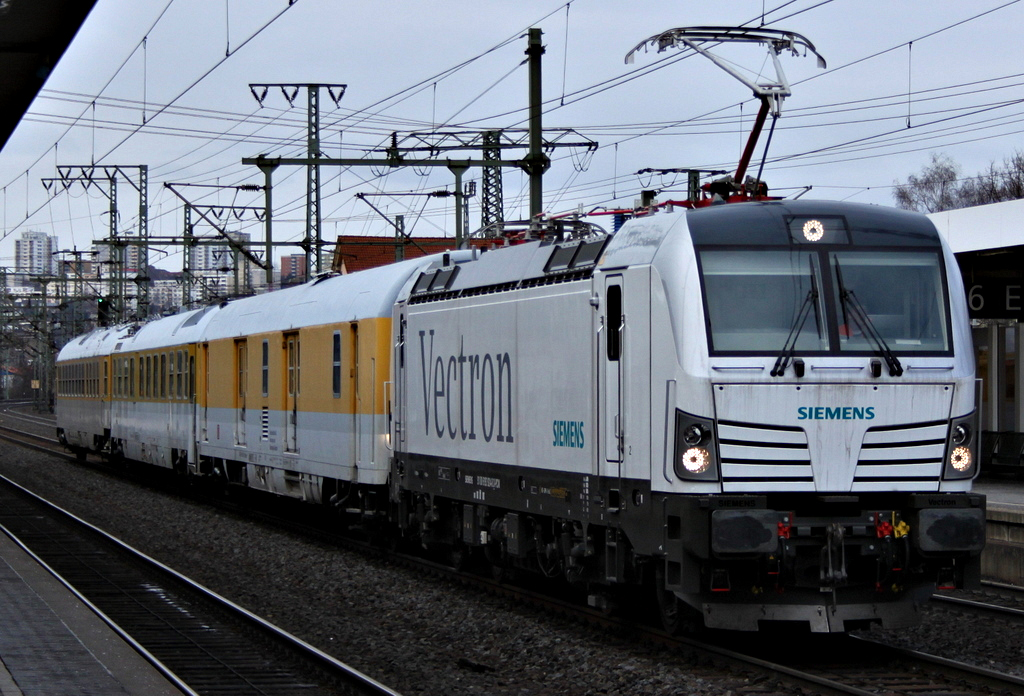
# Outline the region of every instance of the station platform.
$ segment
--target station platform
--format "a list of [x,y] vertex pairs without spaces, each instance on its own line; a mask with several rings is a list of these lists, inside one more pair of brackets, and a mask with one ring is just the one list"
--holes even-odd
[[973,490],[986,495],[989,506],[1004,507],[1008,509],[1018,509],[1024,516],[1024,480],[1016,479],[985,479],[974,481]]
[[177,688],[45,568],[0,530],[0,696],[99,696],[128,695],[181,696],[185,693]]
[[982,575],[985,579],[1024,588],[1024,481],[1014,480],[988,479],[974,482],[973,490],[987,497],[986,547],[982,554]]

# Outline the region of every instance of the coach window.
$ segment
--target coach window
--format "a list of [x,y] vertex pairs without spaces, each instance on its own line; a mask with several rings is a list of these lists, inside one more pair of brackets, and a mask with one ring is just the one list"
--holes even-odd
[[188,396],[189,400],[194,400],[195,396],[195,357],[191,354],[189,357],[189,383]]
[[128,374],[127,376],[128,380],[128,388],[129,392],[128,395],[131,399],[135,397],[135,383],[134,379],[135,369],[135,357],[130,358]]
[[287,389],[288,395],[293,397],[298,395],[300,390],[299,377],[300,362],[299,359],[299,339],[297,334],[288,335],[286,342],[287,352]]
[[160,392],[159,396],[165,399],[167,395],[166,390],[166,376],[167,372],[166,357],[166,353],[160,353]]
[[261,391],[263,397],[269,397],[269,340],[265,339],[262,341],[261,374]]
[[180,399],[184,397],[183,376],[184,369],[183,354],[182,350],[177,350],[177,364],[176,387],[176,396]]
[[339,331],[335,331],[333,335],[332,368],[332,389],[334,398],[340,398],[341,394],[341,335]]

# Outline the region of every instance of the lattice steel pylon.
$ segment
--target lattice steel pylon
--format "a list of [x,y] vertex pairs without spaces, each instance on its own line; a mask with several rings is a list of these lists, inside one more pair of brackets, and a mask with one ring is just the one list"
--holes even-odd
[[[494,230],[499,228],[504,221],[503,200],[502,168],[496,165],[492,166],[482,166],[481,207],[481,228],[486,229],[493,225]],[[484,161],[501,161],[501,131],[494,130],[483,132],[482,157]]]

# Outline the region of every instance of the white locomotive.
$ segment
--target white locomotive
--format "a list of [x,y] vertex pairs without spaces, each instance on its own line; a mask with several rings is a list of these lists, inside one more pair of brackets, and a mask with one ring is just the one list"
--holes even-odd
[[97,451],[340,508],[343,513],[460,556],[484,556],[497,568],[520,568],[586,586],[595,597],[653,587],[667,628],[675,629],[692,613],[710,627],[755,631],[765,622],[798,622],[817,632],[844,631],[874,620],[890,627],[916,623],[918,606],[938,586],[969,587],[978,580],[984,535],[984,498],[969,491],[978,466],[974,359],[963,289],[955,260],[926,217],[880,207],[809,201],[773,201],[723,205],[637,217],[613,235],[528,241],[488,251],[460,251],[347,275],[131,327],[100,329],[68,344],[59,356],[58,426],[67,445],[78,452]]

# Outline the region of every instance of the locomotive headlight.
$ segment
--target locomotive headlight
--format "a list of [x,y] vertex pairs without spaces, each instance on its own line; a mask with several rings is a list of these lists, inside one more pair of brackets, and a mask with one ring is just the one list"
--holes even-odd
[[971,469],[973,462],[972,454],[969,448],[963,446],[959,446],[954,448],[950,456],[949,461],[950,466],[957,472],[966,472]]
[[683,481],[714,482],[719,481],[719,471],[717,447],[713,420],[691,415],[677,410],[675,426],[675,475]]
[[971,433],[970,427],[964,423],[958,423],[952,428],[951,440],[954,445],[957,446],[963,445],[969,441]]
[[705,449],[701,447],[691,447],[684,452],[681,459],[681,464],[686,471],[692,474],[700,474],[704,473],[710,468],[711,460],[709,452]]
[[702,443],[704,440],[706,433],[705,429],[698,423],[687,425],[683,430],[682,435],[682,439],[684,443],[692,448]]
[[960,480],[972,478],[978,474],[974,421],[975,414],[971,414],[966,417],[955,419],[950,426],[943,477],[946,480]]

